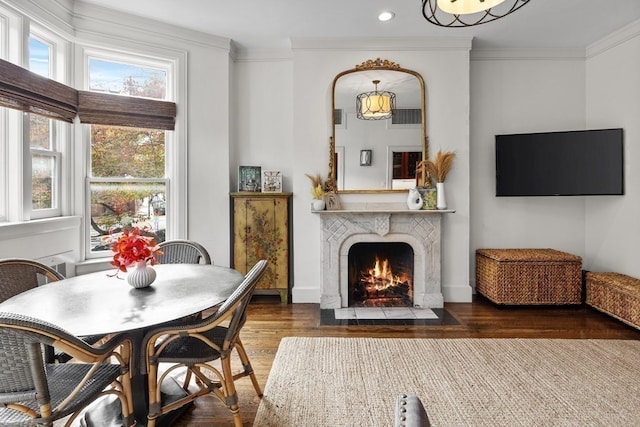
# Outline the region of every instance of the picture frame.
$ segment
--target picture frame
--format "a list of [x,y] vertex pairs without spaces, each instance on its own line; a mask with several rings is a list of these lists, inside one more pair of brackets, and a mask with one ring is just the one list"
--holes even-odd
[[372,150],[370,149],[360,150],[360,166],[371,166],[372,162]]
[[262,171],[262,192],[267,193],[278,193],[282,192],[282,175],[280,171],[272,170]]
[[329,192],[325,194],[326,210],[340,210],[342,209],[340,200],[338,194],[334,192]]
[[238,173],[238,191],[261,192],[262,182],[261,166],[239,166]]

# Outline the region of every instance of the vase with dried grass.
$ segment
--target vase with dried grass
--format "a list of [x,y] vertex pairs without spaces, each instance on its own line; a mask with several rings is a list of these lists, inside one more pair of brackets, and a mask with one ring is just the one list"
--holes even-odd
[[450,151],[446,152],[439,150],[436,155],[433,161],[429,160],[425,162],[426,169],[430,176],[435,177],[436,185],[437,202],[436,205],[437,209],[445,209],[447,208],[444,182],[446,177],[452,168],[455,155],[455,153]]
[[312,193],[312,198],[311,209],[314,211],[320,211],[325,209],[326,205],[325,198],[324,200],[325,193],[322,179],[319,174],[313,175],[305,174],[310,180],[312,184],[311,195]]

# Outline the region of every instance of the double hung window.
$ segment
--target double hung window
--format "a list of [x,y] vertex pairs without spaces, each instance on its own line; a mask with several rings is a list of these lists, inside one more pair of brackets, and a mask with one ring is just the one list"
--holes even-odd
[[[101,256],[109,249],[105,242],[107,236],[134,226],[140,227],[155,237],[157,242],[165,240],[168,209],[168,178],[166,174],[166,146],[170,142],[171,132],[159,129],[93,124],[89,126],[90,164],[88,182],[88,197],[90,205],[88,232],[90,243],[87,256]],[[133,57],[107,57],[96,53],[87,56],[89,91],[120,95],[124,97],[139,97],[163,100],[168,99],[168,83],[170,76],[170,66],[160,63],[152,63]]]

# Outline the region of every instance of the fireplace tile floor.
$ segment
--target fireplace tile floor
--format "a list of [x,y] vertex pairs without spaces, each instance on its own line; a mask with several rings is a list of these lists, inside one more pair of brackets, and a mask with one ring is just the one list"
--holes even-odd
[[321,309],[320,318],[321,325],[458,325],[457,321],[443,309],[433,308],[435,309],[411,307],[348,307],[350,308],[328,309]]

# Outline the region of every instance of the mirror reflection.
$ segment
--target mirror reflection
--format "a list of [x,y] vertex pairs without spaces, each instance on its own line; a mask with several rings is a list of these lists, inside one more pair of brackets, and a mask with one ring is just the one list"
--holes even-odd
[[334,79],[333,94],[334,117],[331,150],[332,160],[330,174],[334,179],[338,191],[346,192],[399,190],[414,187],[416,183],[415,171],[416,165],[426,153],[425,106],[424,83],[419,73],[405,69],[389,61],[378,59],[374,61],[368,61],[353,69],[342,72]]

